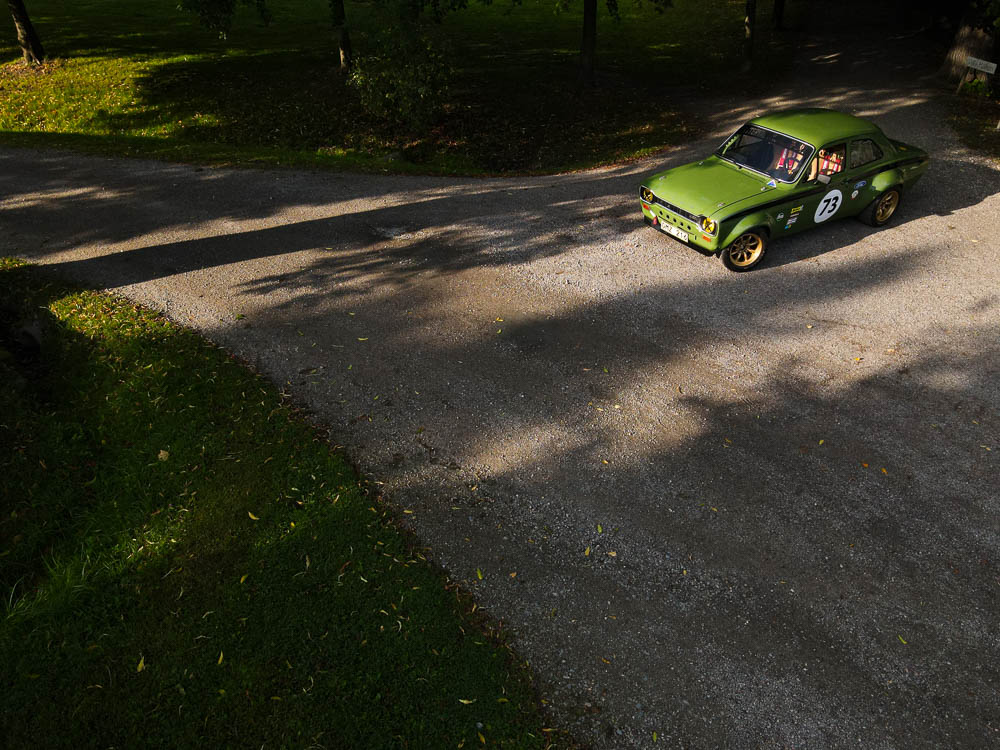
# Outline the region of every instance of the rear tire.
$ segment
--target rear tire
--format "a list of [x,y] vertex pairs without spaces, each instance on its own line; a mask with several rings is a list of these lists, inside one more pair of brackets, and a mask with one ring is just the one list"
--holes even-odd
[[901,194],[899,188],[890,188],[875,199],[861,214],[861,219],[870,226],[877,227],[883,226],[889,222],[895,214],[901,201]]
[[735,272],[746,272],[756,267],[764,257],[767,245],[766,235],[761,230],[752,230],[742,234],[727,247],[721,251],[721,259],[726,268]]

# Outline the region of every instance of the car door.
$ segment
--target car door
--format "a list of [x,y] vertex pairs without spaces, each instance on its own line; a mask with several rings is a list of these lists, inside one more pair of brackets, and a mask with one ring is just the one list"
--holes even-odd
[[775,235],[793,234],[816,226],[844,213],[846,206],[844,188],[847,183],[847,139],[842,139],[826,144],[818,150],[800,180],[792,198],[785,204],[775,218]]
[[873,135],[854,138],[849,145],[848,162],[849,168],[842,181],[845,198],[845,215],[857,215],[877,197],[877,192],[873,186],[874,179],[887,159],[886,150]]

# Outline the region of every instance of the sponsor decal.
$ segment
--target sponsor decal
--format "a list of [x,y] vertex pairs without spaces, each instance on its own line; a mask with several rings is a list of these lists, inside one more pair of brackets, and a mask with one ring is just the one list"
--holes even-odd
[[776,220],[780,220],[784,218],[784,213],[780,213],[776,215]]
[[803,209],[803,205],[798,205],[800,206],[795,207],[790,210],[790,213],[793,215],[798,213]]
[[798,215],[794,216],[789,217],[788,221],[785,226],[786,230],[796,223],[799,218]]
[[777,187],[776,186],[776,182],[773,178],[766,183],[766,187],[771,188]]
[[851,194],[851,198],[852,200],[856,199],[859,194],[859,192],[856,188]]
[[843,200],[843,195],[840,190],[830,190],[820,201],[814,215],[814,222],[819,223],[827,220],[835,215],[842,204]]
[[854,190],[858,190],[866,186],[867,185],[867,181],[863,180],[858,182],[854,185]]

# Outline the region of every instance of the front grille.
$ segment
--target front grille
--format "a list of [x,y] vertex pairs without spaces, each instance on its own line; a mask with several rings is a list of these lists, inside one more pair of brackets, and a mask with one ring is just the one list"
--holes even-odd
[[[672,204],[653,194],[653,203],[657,204],[677,215],[685,218],[697,224],[698,224],[701,218]],[[641,196],[641,188],[640,190],[640,198]]]

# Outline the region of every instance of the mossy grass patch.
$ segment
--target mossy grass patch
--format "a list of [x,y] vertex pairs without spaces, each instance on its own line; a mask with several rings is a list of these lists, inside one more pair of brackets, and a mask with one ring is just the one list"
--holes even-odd
[[9,259],[0,261],[0,553],[4,615],[0,632],[0,668],[5,680],[0,713],[6,744],[16,746],[274,747],[545,747],[561,736],[545,730],[529,675],[498,632],[393,521],[393,511],[269,384],[200,336],[122,298],[66,286],[37,269]]

